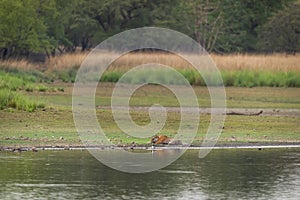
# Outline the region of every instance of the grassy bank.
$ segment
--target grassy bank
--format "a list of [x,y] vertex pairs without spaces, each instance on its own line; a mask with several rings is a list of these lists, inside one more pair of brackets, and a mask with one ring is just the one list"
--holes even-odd
[[[48,145],[52,146],[63,145],[82,145],[79,137],[76,133],[71,110],[62,110],[48,109],[45,111],[37,111],[33,113],[21,112],[14,113],[4,110],[0,111],[1,122],[0,123],[0,146],[39,146]],[[227,116],[224,128],[218,142],[220,144],[258,143],[271,143],[300,142],[300,136],[299,117],[271,116]],[[136,138],[127,135],[122,132],[113,121],[113,118],[110,110],[97,110],[97,116],[99,121],[108,138],[116,145],[129,145],[134,142],[140,145],[145,145],[150,143],[150,138]],[[180,119],[180,114],[172,112],[168,114],[167,123],[160,133],[173,137],[177,132]],[[199,130],[193,143],[195,145],[200,145],[205,136],[210,119],[210,115],[202,115],[199,124]],[[131,112],[132,116],[136,123],[141,124],[145,124],[149,120],[147,112]]]
[[[300,109],[300,88],[285,88],[277,87],[279,88],[259,87],[252,88],[234,87],[226,87],[226,102],[228,108],[251,108],[292,109]],[[174,94],[168,89],[158,85],[146,85],[136,90],[130,100],[130,106],[150,106],[156,103],[159,103],[164,106],[171,107],[180,106]],[[64,87],[64,92],[59,94],[51,92],[40,93],[38,98],[46,103],[46,105],[65,109],[72,107],[72,90],[73,88],[71,83],[62,83],[57,86],[58,82],[53,87]],[[111,97],[115,84],[113,83],[100,83],[97,88],[95,100],[96,106],[111,106]],[[206,87],[192,86],[198,99],[199,107],[205,108],[210,107],[210,94]],[[36,98],[36,94],[32,93],[28,93],[29,97],[33,99]],[[177,91],[184,90],[179,85]]]
[[[7,61],[0,63],[0,146],[76,145],[80,145],[80,140],[76,132],[72,115],[72,83],[79,67],[86,54],[73,54],[56,57],[43,64],[33,64],[26,61]],[[300,109],[300,78],[299,55],[289,56],[280,54],[276,55],[227,55],[223,56],[211,55],[220,69],[226,88],[227,107],[232,108],[265,108],[272,109],[276,112],[281,112],[281,109]],[[96,92],[95,102],[97,107],[97,116],[100,124],[107,133],[110,140],[118,145],[127,145],[133,142],[143,145],[148,144],[151,138],[139,139],[125,135],[115,124],[110,110],[102,107],[111,105],[111,97],[115,84],[124,73],[133,67],[144,63],[159,62],[176,68],[192,84],[201,108],[210,107],[210,94],[206,87],[199,87],[205,84],[200,75],[195,72],[188,63],[174,55],[158,54],[127,54],[115,61],[104,74]],[[232,144],[250,142],[300,142],[299,116],[227,116],[219,142],[223,144]],[[130,106],[150,106],[159,102],[162,106],[174,107],[179,106],[177,99],[171,91],[159,85],[149,84],[138,89],[133,95],[130,101]],[[173,137],[177,132],[180,116],[177,112],[170,112],[166,126],[162,129],[161,133]],[[172,78],[155,73],[156,77],[151,77],[147,71],[124,82],[125,83],[138,83],[147,78],[171,84],[181,84],[174,82],[168,82]],[[206,114],[201,116],[200,126],[194,144],[199,145],[203,139],[210,120],[210,115]],[[149,117],[147,112],[140,111],[131,112],[132,116],[138,124],[147,124]],[[183,86],[177,85],[179,91]]]
[[[16,110],[13,112],[9,109],[0,110],[0,146],[31,146],[48,145],[52,146],[61,145],[81,145],[81,141],[76,132],[72,114],[72,84],[60,83],[52,83],[51,87],[64,87],[65,92],[26,92],[28,99],[38,99],[45,102],[46,106],[44,110],[39,109],[31,113]],[[219,144],[226,144],[253,143],[260,142],[269,143],[292,142],[300,142],[299,116],[276,116],[227,116],[221,136],[219,140]],[[272,108],[276,112],[283,112],[283,108],[296,109],[300,109],[300,93],[299,88],[265,88],[261,87],[253,88],[242,88],[230,87],[226,89],[228,106],[232,108]],[[150,138],[140,139],[125,135],[118,127],[115,123],[110,109],[100,107],[110,105],[110,97],[114,87],[113,83],[101,83],[97,89],[96,97],[97,115],[99,122],[110,140],[117,145],[128,145],[133,142],[143,145],[149,144]],[[164,106],[178,106],[178,102],[172,93],[165,88],[157,85],[147,85],[137,90],[134,94],[130,102],[131,106],[150,106],[155,103],[159,103]],[[177,132],[180,120],[180,114],[177,112],[169,112],[167,122],[161,133],[173,137]],[[210,121],[210,115],[203,114],[199,123],[200,128],[195,139],[194,144],[199,145],[203,139]],[[194,88],[201,107],[209,107],[210,103],[209,94],[206,88],[195,86]],[[137,124],[147,124],[149,117],[147,111],[141,110],[130,113]]]

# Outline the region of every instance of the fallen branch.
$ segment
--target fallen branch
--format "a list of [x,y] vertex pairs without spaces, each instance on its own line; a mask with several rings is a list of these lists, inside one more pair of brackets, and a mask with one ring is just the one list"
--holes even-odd
[[245,113],[237,112],[231,111],[233,112],[227,112],[226,115],[237,115],[252,116],[257,116],[262,114],[263,112],[263,110],[258,111],[260,112],[254,113]]

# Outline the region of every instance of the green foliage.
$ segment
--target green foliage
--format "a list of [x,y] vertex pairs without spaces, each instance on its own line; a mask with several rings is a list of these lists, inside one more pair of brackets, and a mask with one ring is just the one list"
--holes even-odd
[[48,88],[47,87],[43,85],[39,85],[38,87],[37,85],[37,90],[41,92],[46,92]]
[[[46,75],[41,72],[33,70],[26,71],[22,71],[12,68],[4,68],[0,69],[0,89],[3,88],[7,88],[14,91],[21,90],[31,91],[35,90],[35,86],[37,82],[49,82],[49,80],[46,76]],[[37,85],[40,87],[47,87],[43,85]]]
[[[256,87],[260,86],[271,87],[300,87],[300,73],[291,71],[289,72],[285,72],[279,71],[275,72],[271,71],[253,71],[249,70],[233,71],[228,71],[222,70],[221,74],[223,81],[224,86],[247,87]],[[179,72],[182,73],[185,78],[189,81],[191,85],[196,85],[203,86],[207,85],[202,78],[199,73],[193,70],[183,70]],[[213,76],[217,76],[217,74],[209,74],[211,78],[207,80],[210,86],[217,86],[221,84],[213,81],[218,80]]]
[[6,107],[7,106],[9,101],[11,100],[13,96],[11,90],[7,89],[0,89],[0,109],[2,109]]
[[113,71],[107,71],[109,72],[105,72],[102,76],[100,81],[105,82],[118,82],[118,81],[121,77],[123,74],[124,73]]
[[38,85],[36,86],[35,82],[37,79],[36,77],[30,74],[22,73],[16,70],[11,70],[8,72],[0,69],[0,109],[9,108],[13,108],[30,112],[34,111],[38,108],[43,108],[46,106],[42,103],[39,103],[35,101],[31,100],[23,94],[20,93],[23,89],[24,91],[31,92],[35,90],[40,91],[45,91],[49,89],[49,88],[43,85]]
[[176,8],[167,9],[173,15],[168,18],[168,23],[163,23],[168,26],[185,33],[193,38],[203,46],[207,51],[222,52],[245,52],[257,50],[256,41],[257,43],[257,32],[259,27],[267,22],[272,13],[282,9],[284,5],[289,4],[293,0],[280,0],[276,1],[270,0],[246,0],[242,1],[230,0],[212,0],[208,1],[204,0],[192,0],[184,1],[178,0],[173,4]]
[[46,32],[47,28],[42,20],[39,16],[40,4],[40,0],[28,0],[24,1],[20,0],[16,0],[12,1],[8,0],[0,0],[0,17],[1,21],[0,26],[0,49],[4,49],[3,57],[6,58],[13,54],[16,55],[27,53],[30,51],[35,52],[39,52],[44,50],[50,47],[49,38]]
[[197,71],[193,70],[179,70],[179,71],[188,81],[191,85],[199,85],[204,86],[206,85],[205,82],[202,77]]
[[3,89],[0,89],[0,109],[3,109],[7,107],[9,108],[13,108],[26,111],[31,112],[35,111],[37,108],[43,108],[46,106],[42,103],[37,103],[31,100],[30,100],[25,96],[21,94],[11,90],[7,88]]
[[[277,71],[278,72],[270,71],[253,71],[249,70],[233,71],[228,71],[225,70],[221,71],[221,77],[222,77],[224,86],[247,87],[257,87],[261,86],[270,87],[300,87],[300,73],[292,71],[287,72]],[[162,83],[160,84],[182,85],[183,83],[180,78],[174,78],[174,74],[167,74],[162,70],[156,70],[155,73],[151,73],[152,70],[144,70],[142,71],[137,71],[128,76],[122,79],[122,83],[137,84],[146,83],[157,84]],[[206,75],[208,83],[206,83],[200,73],[194,70],[188,69],[180,70],[178,71],[191,85],[204,86],[208,85],[213,86],[219,86],[223,83],[216,81],[218,74],[210,74]],[[116,71],[109,72],[105,72],[100,81],[107,82],[118,82],[124,73]]]
[[[299,51],[299,6],[294,6],[295,0],[245,0],[241,1],[231,0],[162,0],[126,0],[122,1],[116,0],[49,0],[45,1],[37,0],[0,0],[0,57],[5,59],[9,57],[27,56],[32,52],[46,52],[47,55],[74,51],[80,46],[82,51],[88,50],[107,38],[122,31],[134,28],[148,26],[156,26],[176,29],[192,37],[208,51],[221,52],[242,52],[262,50],[267,51]],[[67,74],[62,74],[62,79],[69,79]],[[280,11],[287,5],[287,10]],[[257,38],[261,38],[260,43]]]
[[41,3],[41,7],[40,16],[43,20],[47,28],[47,34],[49,37],[49,41],[51,45],[51,49],[54,53],[55,48],[60,48],[58,47],[62,45],[68,48],[73,45],[72,44],[72,43],[69,39],[66,33],[68,31],[67,29],[69,25],[70,20],[72,17],[73,5],[73,1],[71,0],[66,0],[62,1],[58,0],[48,0]]
[[19,77],[19,76],[14,73],[13,74],[4,72],[5,71],[0,71],[0,78],[1,76],[0,83],[0,89],[8,89],[14,91],[26,89],[31,87],[34,81],[34,77],[30,76]]
[[64,82],[70,82],[74,83],[75,81],[76,76],[78,68],[79,68],[78,66],[74,66],[68,69],[58,70],[52,72],[51,76],[55,79],[62,80]]
[[223,22],[223,25],[220,31],[221,33],[217,43],[219,45],[218,49],[223,52],[246,52],[253,51],[257,50],[256,43],[257,45],[257,32],[259,27],[267,22],[272,13],[283,8],[284,5],[288,4],[292,0],[277,0],[279,1],[267,0],[262,1],[260,0],[247,0],[243,1],[227,0],[222,0],[221,2]]
[[9,76],[13,76],[24,80],[30,82],[47,82],[47,83],[51,82],[51,81],[46,74],[41,71],[31,69],[29,70],[21,70],[13,67],[1,65],[0,68],[0,75],[5,76],[3,75]]
[[300,87],[300,76],[299,72],[285,72],[277,71],[279,72],[263,71],[256,71],[244,70],[242,71],[223,71],[221,72],[223,80],[225,86],[247,87],[267,86],[270,87]]
[[271,52],[287,52],[292,53],[299,52],[300,50],[300,3],[296,3],[288,6],[283,10],[278,12],[271,17],[269,21],[262,26],[259,33],[259,42],[258,47],[264,51]]

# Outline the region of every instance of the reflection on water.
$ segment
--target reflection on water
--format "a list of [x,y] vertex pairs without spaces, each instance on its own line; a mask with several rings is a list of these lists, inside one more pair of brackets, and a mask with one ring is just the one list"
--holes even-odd
[[168,167],[158,171],[144,174],[128,174],[113,170],[101,164],[85,151],[41,151],[37,153],[31,152],[18,153],[0,152],[0,199],[108,199],[232,199],[297,199],[300,195],[300,149],[267,149],[262,151],[245,149],[233,150],[214,150],[205,159],[198,159],[198,151],[189,150],[177,161]]

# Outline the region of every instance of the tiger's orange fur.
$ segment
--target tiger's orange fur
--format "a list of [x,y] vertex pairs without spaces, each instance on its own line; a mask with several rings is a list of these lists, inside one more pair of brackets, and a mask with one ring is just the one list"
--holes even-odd
[[154,136],[151,140],[151,142],[154,144],[168,144],[170,142],[170,138],[168,136],[164,135],[158,135]]

